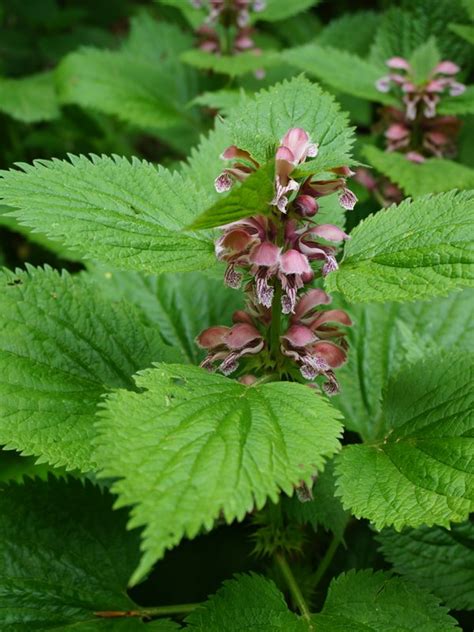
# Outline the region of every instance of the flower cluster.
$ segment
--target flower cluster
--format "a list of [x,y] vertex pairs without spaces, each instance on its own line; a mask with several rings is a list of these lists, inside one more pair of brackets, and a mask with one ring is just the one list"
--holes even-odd
[[[357,197],[346,187],[346,179],[354,173],[346,166],[329,170],[335,177],[323,180],[310,176],[298,176],[297,167],[318,154],[318,146],[313,143],[304,129],[294,128],[285,133],[275,154],[274,196],[269,201],[269,213],[246,218],[225,226],[215,245],[217,258],[227,264],[224,280],[229,287],[237,289],[243,285],[247,299],[247,311],[235,312],[233,327],[211,327],[200,334],[197,344],[208,352],[202,366],[229,374],[238,368],[239,360],[245,356],[253,356],[252,368],[278,366],[280,371],[292,376],[293,367],[297,367],[305,380],[313,380],[320,375],[325,376],[324,388],[330,394],[337,392],[337,382],[333,371],[345,361],[344,330],[339,326],[352,324],[343,310],[321,311],[332,299],[322,290],[313,288],[302,294],[298,294],[318,276],[324,276],[337,268],[337,245],[349,238],[342,229],[332,224],[317,224],[320,197],[336,193],[343,209],[353,209]],[[231,145],[221,156],[228,164],[214,182],[217,192],[227,191],[237,182],[242,182],[261,166],[246,150]],[[275,310],[283,314],[284,324],[279,332],[278,349],[270,349],[268,335]],[[259,367],[254,357],[258,355],[261,360]]]
[[[207,0],[191,0],[191,4],[197,8],[208,8],[208,16],[197,32],[200,39],[199,48],[205,51],[217,54],[236,54],[246,51],[252,51],[257,55],[262,52],[256,46],[252,37],[253,31],[250,25],[250,18],[251,12],[259,12],[265,9],[266,4],[264,0]],[[225,29],[225,34],[221,32],[221,28]]]
[[413,70],[409,62],[401,57],[393,57],[386,62],[391,72],[377,81],[376,86],[380,92],[394,91],[401,99],[404,108],[386,107],[383,113],[387,150],[404,152],[409,160],[422,163],[428,155],[437,157],[452,156],[455,152],[455,140],[459,127],[459,120],[452,116],[438,116],[436,109],[443,95],[458,96],[464,92],[465,86],[453,77],[460,71],[459,67],[451,61],[443,61],[435,66],[425,81],[416,83]]

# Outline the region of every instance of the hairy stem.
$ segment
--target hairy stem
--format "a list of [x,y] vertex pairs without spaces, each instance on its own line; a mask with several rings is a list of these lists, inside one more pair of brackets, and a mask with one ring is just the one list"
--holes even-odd
[[275,553],[275,560],[283,576],[293,599],[301,613],[302,617],[309,622],[309,629],[313,631],[313,627],[311,623],[311,613],[293,574],[293,573],[286,559],[282,553]]
[[104,618],[116,618],[135,617],[140,618],[166,616],[171,615],[188,614],[202,604],[198,603],[188,603],[186,604],[181,604],[160,606],[147,608],[142,608],[138,610],[122,611],[101,611],[93,613],[97,616]]
[[313,582],[313,590],[317,587],[330,565],[338,548],[341,541],[341,537],[333,536],[328,548],[327,548],[326,552],[318,566],[314,575]]

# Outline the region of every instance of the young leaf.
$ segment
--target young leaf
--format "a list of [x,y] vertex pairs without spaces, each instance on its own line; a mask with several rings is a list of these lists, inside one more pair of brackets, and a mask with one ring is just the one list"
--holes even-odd
[[443,57],[454,61],[462,66],[470,62],[472,52],[467,44],[446,29],[448,23],[454,21],[465,22],[465,12],[458,2],[451,0],[417,0],[417,2],[407,2],[403,8],[395,6],[384,13],[376,34],[369,58],[376,63],[383,64],[391,57],[400,56],[408,59],[416,49],[425,43],[432,37],[436,38],[438,49]]
[[192,221],[195,215],[211,204],[207,195],[177,173],[172,173],[161,167],[157,169],[151,164],[134,158],[131,162],[124,158],[71,156],[69,161],[35,161],[33,165],[20,165],[21,169],[0,172],[0,193],[6,204],[17,208],[15,215],[22,223],[41,232],[90,258],[105,262],[123,269],[137,269],[151,273],[204,269],[216,265],[213,242],[202,234],[197,235],[182,233],[181,229]]
[[32,123],[52,120],[59,117],[60,113],[54,82],[53,73],[42,73],[16,79],[0,78],[0,110],[16,119],[25,123]]
[[419,586],[431,591],[444,601],[449,608],[461,610],[474,610],[474,525],[471,521],[458,525],[452,525],[449,530],[441,527],[410,529],[398,534],[392,530],[383,530],[378,537],[384,557],[394,566],[394,570],[414,582]]
[[297,616],[289,611],[280,592],[270,580],[254,574],[237,576],[232,580],[224,582],[223,587],[203,605],[191,613],[186,619],[189,629],[196,632],[240,632],[244,630],[257,630],[264,632],[394,632],[451,632],[456,629],[456,621],[449,616],[445,608],[439,607],[439,602],[435,597],[411,584],[382,572],[351,571],[332,580],[322,613],[312,615],[310,620]]
[[453,32],[461,37],[472,45],[474,42],[474,26],[469,25],[452,23],[447,26]]
[[244,308],[243,294],[225,286],[221,277],[217,279],[211,278],[202,273],[168,274],[149,276],[134,272],[122,272],[99,267],[86,274],[96,282],[101,292],[106,294],[113,301],[122,300],[134,304],[143,314],[148,324],[158,330],[166,343],[182,352],[184,357],[192,364],[197,364],[203,357],[195,342],[196,336],[203,330],[219,322],[231,324],[233,311]]
[[365,146],[362,153],[374,168],[399,186],[407,194],[415,197],[428,194],[445,192],[454,189],[474,189],[474,169],[446,159],[432,158],[421,164],[416,164],[410,161],[402,154],[394,152],[385,152],[373,146]]
[[354,323],[348,332],[350,350],[347,363],[337,372],[341,388],[341,394],[332,400],[344,414],[346,427],[359,433],[366,442],[376,438],[383,420],[382,401],[382,392],[388,381],[409,361],[420,359],[437,351],[461,350],[474,353],[474,321],[471,314],[474,297],[474,290],[468,289],[460,292],[454,292],[446,298],[402,304],[398,303],[347,305],[343,303],[341,307],[348,311]]
[[234,55],[219,55],[198,49],[193,50],[188,50],[181,54],[180,59],[185,63],[195,68],[203,70],[211,70],[217,73],[228,75],[231,77],[236,77],[260,70],[275,64],[278,58],[269,50],[263,52],[247,51]]
[[254,13],[253,18],[254,21],[262,20],[272,22],[284,20],[304,11],[319,4],[320,0],[291,0],[291,2],[281,2],[281,0],[265,0],[265,8],[263,11]]
[[332,20],[317,36],[317,42],[319,46],[326,47],[333,47],[344,50],[362,57],[366,56],[377,30],[380,20],[380,14],[373,11],[358,11],[353,13],[346,13]]
[[270,204],[275,192],[274,175],[275,170],[274,161],[271,161],[251,175],[239,186],[234,187],[229,194],[220,198],[216,203],[197,218],[187,229],[192,230],[202,230],[222,226],[253,215],[269,215],[275,209]]
[[431,37],[414,51],[409,60],[412,70],[414,79],[417,84],[428,81],[431,75],[433,70],[441,60],[435,39]]
[[123,510],[112,511],[113,498],[108,494],[104,494],[90,484],[72,480],[58,481],[50,478],[48,482],[30,481],[22,485],[2,486],[0,496],[0,594],[3,602],[0,611],[0,628],[17,632],[30,632],[34,630],[65,630],[70,628],[82,632],[172,632],[180,627],[170,621],[153,622],[146,625],[137,617],[104,618],[98,612],[124,612],[141,610],[125,593],[128,576],[139,558],[138,533],[126,531],[127,514]]
[[237,575],[234,579],[225,581],[217,593],[201,606],[194,611],[186,618],[187,628],[190,632],[241,632],[245,630],[258,630],[262,632],[307,632],[311,629],[302,619],[288,609],[283,596],[273,582],[259,575],[252,573],[247,575]]
[[396,100],[388,93],[381,93],[376,88],[376,81],[387,72],[382,65],[377,65],[363,59],[355,54],[332,47],[311,43],[306,45],[284,51],[281,56],[284,61],[295,67],[316,77],[335,89],[354,96],[389,105],[396,105]]
[[372,215],[358,225],[351,235],[352,239],[346,246],[343,260],[338,271],[331,273],[327,278],[327,288],[331,291],[340,291],[350,302],[391,301],[407,301],[439,295],[446,295],[455,288],[474,285],[473,247],[474,237],[474,215],[472,211],[474,200],[474,191],[450,192],[408,200]]
[[469,85],[463,93],[455,97],[451,97],[447,96],[442,99],[439,105],[438,110],[439,113],[445,115],[459,115],[474,114],[474,86]]
[[[179,54],[192,46],[192,36],[183,33],[174,25],[152,19],[149,15],[143,13],[132,19],[130,36],[119,51],[84,48],[67,55],[60,64],[56,72],[58,87],[62,102],[75,104],[117,117],[121,120],[139,127],[155,131],[161,135],[161,131],[184,126],[190,142],[195,142],[199,122],[187,105],[196,92],[197,86],[192,71],[178,61]],[[175,146],[172,135],[165,134],[165,139]],[[181,147],[181,152],[186,153],[185,148]]]
[[[340,112],[339,107],[331,96],[303,77],[299,76],[289,81],[285,81],[257,94],[254,99],[247,99],[242,106],[234,109],[224,123],[224,129],[228,130],[229,144],[234,144],[248,151],[260,164],[264,164],[272,158],[280,140],[291,127],[301,127],[306,130],[312,141],[319,144],[318,156],[298,169],[298,173],[315,173],[324,169],[348,164],[351,160],[350,152],[353,141],[353,130],[348,127],[346,115]],[[219,153],[226,149],[224,144]]]
[[131,525],[145,525],[143,548],[144,556],[131,581],[136,583],[166,550],[179,542],[183,536],[194,537],[202,526],[209,529],[221,511],[227,521],[240,520],[254,507],[261,508],[269,496],[275,502],[281,489],[291,495],[294,486],[303,480],[310,485],[311,477],[339,447],[338,437],[341,429],[337,412],[322,398],[303,385],[286,382],[249,387],[219,375],[210,374],[201,368],[176,365],[160,365],[153,369],[140,373],[135,380],[141,394],[118,391],[107,400],[106,409],[97,425],[100,435],[96,457],[104,469],[103,476],[122,477],[114,486],[122,504],[133,504]]
[[433,355],[428,360],[409,367],[389,383],[383,406],[383,420],[377,438],[370,443],[345,447],[337,461],[338,488],[345,507],[350,509],[356,516],[369,519],[378,529],[392,525],[397,529],[407,526],[417,527],[424,524],[448,526],[450,522],[465,520],[474,506],[474,411],[473,407],[474,389],[474,355],[453,354]]
[[313,616],[315,631],[320,632],[401,632],[451,632],[458,629],[455,620],[449,616],[446,609],[441,607],[437,598],[414,585],[393,577],[389,573],[364,570],[345,573],[332,580],[321,614]]
[[155,360],[176,357],[176,353],[166,346],[156,330],[143,324],[139,312],[125,303],[112,304],[101,297],[100,292],[85,281],[47,269],[34,269],[29,267],[27,272],[0,272],[3,299],[0,303],[0,443],[29,455],[40,456],[40,461],[86,471],[94,468],[90,442],[95,433],[93,424],[97,405],[103,393],[115,387],[135,388],[130,376]]

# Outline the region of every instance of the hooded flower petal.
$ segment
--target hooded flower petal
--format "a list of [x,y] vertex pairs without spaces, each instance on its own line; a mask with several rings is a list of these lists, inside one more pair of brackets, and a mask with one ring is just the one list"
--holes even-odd
[[453,62],[447,60],[441,62],[435,67],[434,72],[435,74],[453,75],[457,74],[460,70],[459,66]]
[[332,299],[327,293],[320,289],[314,288],[302,295],[301,295],[295,308],[295,312],[294,316],[296,320],[301,320],[311,314],[315,308],[321,305],[326,305],[330,303]]
[[302,348],[316,341],[317,339],[315,335],[311,329],[303,325],[292,325],[286,332],[284,336],[282,336],[282,340],[289,343],[291,347],[298,348]]
[[308,261],[307,257],[296,250],[292,249],[285,252],[280,258],[280,269],[284,275],[291,274],[300,275],[306,272],[311,272],[311,268]]
[[260,333],[253,325],[245,323],[239,323],[230,328],[224,335],[224,341],[228,348],[232,350],[240,350],[248,346],[252,342],[263,339]]
[[329,367],[334,368],[340,367],[346,360],[346,352],[341,348],[333,343],[326,341],[318,341],[312,345],[312,353],[326,362]]
[[225,343],[224,340],[226,335],[230,330],[230,328],[225,326],[215,326],[207,329],[200,333],[196,340],[198,346],[204,349],[212,349],[221,345]]
[[396,56],[391,58],[386,61],[386,64],[389,68],[403,70],[408,71],[412,68],[411,67],[409,63],[405,58]]
[[269,267],[273,267],[277,265],[280,257],[281,248],[270,242],[263,242],[254,248],[250,254],[250,261],[257,266]]
[[339,242],[345,240],[350,239],[350,236],[337,226],[330,224],[322,224],[308,230],[306,234],[321,237],[329,241],[335,242]]
[[285,135],[281,141],[281,145],[287,147],[292,153],[294,157],[294,165],[300,164],[308,157],[314,157],[318,154],[318,149],[317,145],[310,142],[310,138],[305,130],[301,128],[291,128]]

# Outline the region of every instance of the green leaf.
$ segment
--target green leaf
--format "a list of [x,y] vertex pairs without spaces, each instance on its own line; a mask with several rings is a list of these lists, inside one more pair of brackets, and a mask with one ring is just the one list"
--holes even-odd
[[91,454],[91,439],[95,436],[94,419],[97,405],[103,393],[115,387],[134,388],[130,375],[159,359],[176,358],[177,354],[165,346],[156,330],[143,324],[138,311],[125,303],[112,304],[101,297],[100,292],[85,281],[48,269],[36,269],[29,267],[27,272],[1,272],[2,298],[0,305],[0,443],[11,449],[21,450],[23,454],[40,456],[39,461],[87,471],[93,469],[95,464]]
[[453,32],[465,40],[472,45],[474,42],[474,26],[470,25],[452,23],[447,26]]
[[205,19],[207,12],[201,8],[196,8],[192,6],[191,2],[180,0],[157,0],[158,3],[163,5],[172,7],[180,10],[187,21],[194,30],[201,26]]
[[187,234],[180,231],[201,211],[210,205],[209,197],[178,174],[137,159],[130,162],[124,158],[70,156],[70,161],[35,161],[33,165],[19,164],[21,169],[0,172],[0,194],[6,204],[17,208],[15,215],[21,223],[37,230],[90,258],[108,263],[118,268],[141,270],[151,273],[204,269],[215,265],[214,246],[207,236]]
[[230,89],[223,89],[210,92],[204,92],[193,99],[191,103],[193,105],[197,105],[214,110],[218,110],[221,116],[228,116],[229,112],[240,104],[245,98],[245,93],[243,90],[239,91]]
[[299,524],[311,524],[315,529],[320,526],[329,531],[332,531],[337,538],[341,539],[348,521],[348,514],[343,508],[340,499],[335,496],[336,488],[334,470],[334,463],[332,459],[326,466],[323,472],[318,475],[312,489],[313,499],[306,502],[301,502],[296,495],[290,498],[283,498],[283,507],[286,514],[294,521]]
[[331,273],[326,280],[328,290],[341,292],[347,300],[352,302],[389,301],[406,301],[438,295],[442,296],[459,287],[474,285],[473,272],[473,235],[474,217],[472,210],[474,191],[451,192],[408,200],[370,216],[358,225],[351,235],[352,239],[346,246],[343,260],[338,271]]
[[15,79],[0,78],[0,111],[5,113],[14,118],[25,123],[33,123],[41,121],[49,121],[58,118],[60,113],[54,82],[53,73],[48,72]]
[[332,47],[350,52],[361,57],[366,56],[377,30],[381,15],[373,11],[356,11],[358,12],[344,14],[337,18],[332,20],[317,36],[317,45],[324,47]]
[[237,576],[232,580],[226,581],[221,589],[205,603],[185,618],[190,630],[198,632],[239,632],[245,630],[258,630],[262,632],[382,632],[451,632],[456,629],[456,621],[448,615],[446,609],[441,607],[437,598],[411,584],[382,572],[351,571],[332,580],[322,613],[313,615],[309,621],[290,612],[280,592],[270,580],[254,574]]
[[455,21],[465,22],[466,15],[464,10],[456,0],[417,0],[417,2],[406,2],[404,8],[394,6],[384,13],[376,33],[374,43],[371,49],[370,58],[375,63],[384,64],[390,57],[401,56],[408,59],[418,47],[427,42],[431,37],[435,37],[438,48],[443,57],[454,61],[462,67],[471,62],[472,52],[468,45],[447,29],[447,23]]
[[451,632],[458,629],[456,621],[447,614],[447,610],[439,606],[439,599],[417,587],[398,578],[391,577],[389,573],[363,570],[345,573],[332,580],[322,612],[313,618],[317,632],[391,632]]
[[199,49],[188,50],[181,54],[180,59],[185,63],[195,68],[203,70],[211,70],[217,73],[228,75],[231,77],[236,77],[268,67],[276,63],[277,57],[269,50],[258,54],[253,51],[248,51],[242,52],[236,55],[218,55]]
[[320,79],[336,90],[369,100],[390,105],[396,105],[396,99],[388,93],[379,92],[375,85],[377,80],[387,72],[383,66],[371,63],[352,53],[329,46],[322,46],[312,43],[297,48],[293,48],[283,52],[281,56],[285,62]]
[[178,60],[178,55],[192,45],[192,37],[184,34],[174,25],[156,21],[146,14],[142,14],[132,19],[131,34],[120,51],[111,51],[92,48],[84,48],[67,55],[60,64],[56,72],[60,98],[63,103],[71,103],[117,117],[121,120],[141,128],[157,131],[186,126],[190,139],[195,140],[199,122],[186,105],[198,89],[190,70],[185,68]]
[[[158,330],[167,344],[180,350],[185,358],[195,365],[203,358],[203,353],[196,345],[195,338],[202,330],[218,323],[231,325],[233,311],[244,308],[244,298],[242,293],[231,289],[224,285],[222,278],[209,278],[202,273],[166,274],[155,276],[148,276],[135,272],[122,272],[101,267],[93,269],[93,279],[98,285],[100,291],[114,301],[121,300],[132,303],[142,312],[147,324]],[[92,273],[86,273],[89,278]]]
[[16,452],[2,449],[0,452],[0,482],[5,483],[13,482],[20,483],[29,478],[39,478],[43,480],[47,480],[49,475],[58,476],[63,475],[63,470],[59,469],[55,469],[46,464],[36,464],[36,459],[31,457],[23,457]]
[[227,521],[240,520],[255,507],[260,509],[269,497],[275,502],[281,489],[291,495],[294,486],[301,481],[309,483],[313,474],[323,467],[324,461],[338,450],[340,427],[337,412],[322,398],[303,385],[283,382],[250,387],[199,368],[176,365],[162,365],[139,374],[135,381],[141,394],[118,391],[107,400],[107,406],[98,425],[100,435],[96,457],[104,468],[103,475],[122,478],[113,485],[121,504],[133,505],[131,526],[145,525],[143,548],[144,556],[132,579],[133,584],[139,580],[165,551],[179,542],[183,536],[194,537],[202,526],[209,530],[221,512]]
[[439,298],[428,301],[401,304],[395,303],[356,305],[336,305],[348,311],[355,325],[348,330],[349,346],[348,362],[337,372],[342,392],[332,400],[344,412],[346,428],[358,432],[366,442],[376,438],[380,427],[384,422],[382,407],[382,392],[388,381],[408,362],[416,361],[438,350],[460,350],[474,352],[474,321],[471,316],[474,292],[469,289],[461,292],[455,292],[446,298]]
[[136,610],[140,608],[126,594],[127,579],[139,556],[137,532],[126,532],[126,511],[112,511],[113,498],[87,483],[71,480],[67,482],[50,479],[47,483],[36,480],[20,485],[2,486],[0,497],[0,591],[2,606],[0,613],[0,626],[13,632],[30,632],[34,630],[54,630],[61,632],[73,629],[82,632],[106,631],[111,632],[171,632],[180,628],[170,621],[155,622],[145,625],[140,619],[127,617],[115,619],[108,619],[97,616],[97,612]]
[[415,197],[432,193],[439,193],[455,189],[474,189],[474,169],[449,160],[432,158],[421,164],[416,164],[410,161],[402,154],[394,152],[385,152],[373,146],[365,146],[362,153],[373,167],[399,186],[407,194]]
[[250,152],[260,164],[264,164],[273,157],[280,140],[291,127],[301,127],[306,130],[313,142],[320,144],[318,156],[298,169],[299,174],[309,174],[350,163],[353,140],[353,130],[349,128],[346,114],[342,113],[332,96],[324,92],[316,85],[311,83],[302,75],[289,81],[285,81],[255,95],[255,98],[246,100],[243,106],[236,108],[224,122],[224,129],[228,130],[229,144],[234,144]]
[[187,229],[196,230],[208,229],[225,225],[250,216],[259,215],[270,215],[274,210],[270,203],[274,196],[275,192],[274,178],[275,162],[272,160],[247,178],[241,185],[233,187],[229,194],[224,196],[195,220]]
[[337,460],[338,487],[344,506],[357,516],[369,519],[377,529],[392,525],[398,530],[405,526],[437,525],[448,526],[451,521],[459,522],[467,519],[470,510],[474,509],[474,410],[473,406],[474,388],[474,355],[452,354],[435,355],[404,370],[389,383],[383,406],[383,423],[379,429],[377,439],[367,444],[346,446]]
[[254,13],[253,16],[253,21],[267,21],[271,22],[285,20],[290,17],[306,10],[319,4],[320,0],[291,0],[291,2],[281,2],[281,0],[265,0],[266,7],[263,11]]
[[417,84],[428,81],[431,75],[433,70],[441,60],[440,54],[438,50],[435,38],[431,37],[414,51],[409,60],[412,70],[414,79]]
[[459,115],[474,114],[474,86],[469,85],[463,93],[455,97],[451,97],[447,96],[442,99],[437,109],[440,114],[447,115]]
[[281,593],[273,582],[259,575],[252,573],[248,575],[237,575],[234,579],[225,581],[216,594],[189,615],[186,620],[188,630],[198,632],[241,632],[245,630],[257,630],[261,632],[304,632],[309,630],[307,623],[289,610]]
[[458,525],[453,525],[449,530],[439,527],[412,529],[397,533],[392,530],[384,530],[378,537],[384,557],[393,565],[395,571],[422,587],[432,592],[442,599],[450,609],[465,610],[474,610],[474,525],[471,521]]

